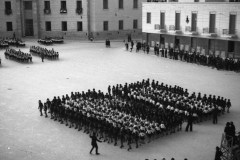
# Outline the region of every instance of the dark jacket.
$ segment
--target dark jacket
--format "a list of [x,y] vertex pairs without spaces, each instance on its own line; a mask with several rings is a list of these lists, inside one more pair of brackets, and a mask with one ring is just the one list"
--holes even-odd
[[100,142],[102,141],[98,140],[96,136],[94,135],[92,136],[90,136],[92,140],[91,145],[95,145],[93,146],[97,145],[97,141]]

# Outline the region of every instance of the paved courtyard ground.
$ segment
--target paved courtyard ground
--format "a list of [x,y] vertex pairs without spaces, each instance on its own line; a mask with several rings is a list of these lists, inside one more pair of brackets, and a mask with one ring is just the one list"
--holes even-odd
[[[112,42],[111,48],[105,48],[104,43],[98,42],[89,43],[90,42],[67,41],[61,45],[45,46],[48,48],[53,48],[60,53],[60,59],[56,61],[45,60],[44,64],[39,57],[33,56],[33,64],[24,64],[4,59],[4,50],[0,50],[0,56],[2,60],[2,64],[0,68],[0,160],[112,160],[145,160],[146,157],[151,160],[155,159],[159,160],[164,157],[169,160],[173,157],[177,160],[182,160],[187,157],[190,160],[213,160],[215,153],[215,147],[220,144],[221,138],[226,122],[233,121],[237,129],[240,130],[240,74],[228,71],[218,71],[209,67],[186,63],[144,54],[142,52],[138,53],[125,51],[124,46],[122,42]],[[106,92],[108,85],[120,84],[134,82],[147,78],[154,79],[172,85],[178,85],[189,90],[191,92],[213,94],[226,97],[231,99],[232,103],[231,113],[220,116],[218,125],[213,125],[211,121],[207,121],[194,125],[193,132],[186,132],[182,131],[174,134],[157,139],[155,141],[140,147],[129,152],[111,144],[103,143],[99,144],[99,156],[88,154],[91,147],[89,135],[67,127],[55,121],[39,116],[38,105],[38,100],[45,100],[54,96],[60,96],[68,94],[73,91],[85,91],[93,88]],[[37,45],[36,40],[30,39],[26,39],[27,48],[20,49],[25,52],[29,52],[30,45]]]

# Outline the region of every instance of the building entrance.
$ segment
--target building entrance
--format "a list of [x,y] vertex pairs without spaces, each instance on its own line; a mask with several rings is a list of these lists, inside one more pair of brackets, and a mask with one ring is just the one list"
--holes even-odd
[[33,19],[25,19],[25,36],[34,36],[33,22]]

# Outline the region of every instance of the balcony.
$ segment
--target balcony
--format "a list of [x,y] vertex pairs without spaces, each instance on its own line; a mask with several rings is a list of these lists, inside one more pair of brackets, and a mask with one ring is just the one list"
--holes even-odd
[[237,38],[237,34],[236,36],[237,30],[235,29],[230,30],[228,29],[224,29],[223,28],[221,37],[228,38]]
[[198,35],[197,28],[195,28],[195,29],[190,26],[186,26],[185,28],[185,32],[183,33],[190,35]]
[[77,8],[76,11],[76,13],[80,15],[81,14],[83,13],[83,8]]
[[44,14],[51,14],[51,9],[44,9]]
[[66,14],[67,13],[67,9],[65,8],[61,8],[60,11],[61,14]]
[[8,15],[12,14],[12,9],[5,9],[5,14]]
[[178,2],[178,0],[147,0],[147,2]]
[[160,25],[159,24],[155,24],[154,27],[155,30],[160,30]]
[[205,36],[217,37],[217,29],[215,28],[203,28],[203,30],[202,35]]
[[170,33],[177,34],[181,34],[182,32],[179,26],[179,29],[175,29],[177,28],[173,25],[169,25],[169,29],[168,32]]
[[157,30],[158,30],[162,33],[166,33],[167,32],[165,24],[164,26],[162,26],[159,24],[155,24],[154,29]]
[[147,0],[147,2],[167,2],[167,0]]

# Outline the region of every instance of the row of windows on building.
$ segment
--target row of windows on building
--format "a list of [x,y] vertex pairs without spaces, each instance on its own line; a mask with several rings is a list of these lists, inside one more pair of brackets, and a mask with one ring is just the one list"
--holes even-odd
[[[108,31],[109,29],[109,22],[108,21],[104,21],[103,24],[103,31]],[[123,20],[119,20],[118,25],[118,29],[120,30],[124,30],[124,21]],[[133,21],[133,29],[138,29],[138,20],[136,19],[134,20]]]
[[[51,23],[50,21],[46,21],[45,24],[45,30],[48,31],[52,31]],[[109,23],[108,21],[104,21],[103,24],[103,31],[108,31],[109,29]],[[83,31],[83,24],[80,20],[80,22],[77,22],[77,31]],[[67,25],[67,21],[62,21],[62,31],[67,31],[68,29]],[[117,29],[122,30],[124,29],[124,22],[123,20],[119,20],[119,28]],[[133,20],[133,29],[138,29],[138,20]]]
[[[216,33],[216,12],[210,12],[209,15],[209,24],[208,33]],[[229,33],[227,34],[235,34],[236,30],[236,14],[231,14],[230,12],[229,17],[229,30],[228,28]],[[180,22],[181,14],[180,12],[175,12],[175,26],[174,25],[170,25],[175,27],[173,28],[170,28],[170,30],[181,30]],[[192,12],[191,19],[191,27],[189,31],[197,31],[197,12]],[[160,12],[160,20],[159,29],[166,29],[165,22],[165,12]],[[147,12],[146,21],[146,23],[151,24],[151,12]],[[187,16],[185,21],[187,22],[185,23],[189,23],[189,18],[191,18]]]
[[[124,0],[120,0],[118,0],[118,9],[124,9]],[[109,9],[108,2],[108,0],[103,0],[103,9]],[[138,0],[133,0],[133,7],[134,9],[138,9]],[[129,0],[125,0],[126,1],[130,2],[129,1]]]
[[[48,31],[52,31],[52,26],[50,21],[46,21],[45,24],[45,30]],[[67,22],[68,21],[62,21],[61,23],[62,31],[68,31]],[[82,21],[78,21],[77,24],[77,31],[83,31],[83,25]]]
[[[11,1],[5,1],[5,14],[11,14],[12,12],[12,8]],[[24,1],[24,5],[22,6],[24,6],[24,10],[32,10],[32,1]]]
[[[44,13],[47,14],[51,13],[51,10],[50,1],[44,1]],[[82,1],[78,0],[77,2],[76,0],[76,13],[81,14],[82,14],[83,9],[82,6]],[[61,1],[60,12],[61,13],[67,13],[67,1]]]
[[[46,21],[45,24],[45,31],[52,31],[52,26],[51,21]],[[63,31],[68,31],[67,22],[68,21],[63,21],[61,22],[62,30]],[[6,22],[6,30],[9,31],[13,31],[12,22]],[[83,25],[82,21],[78,21],[77,24],[77,31],[83,31]],[[103,24],[103,31],[108,31],[109,29],[109,23],[108,21],[104,21]],[[119,28],[117,29],[121,30],[124,30],[124,22],[123,20],[119,20]],[[133,29],[138,29],[138,20],[136,19],[134,20],[133,21]]]
[[[48,31],[52,31],[52,25],[51,21],[46,21],[45,24],[45,30]],[[6,27],[7,31],[13,31],[12,22],[6,22]],[[77,31],[83,31],[83,25],[82,21],[78,21],[80,22],[77,22]],[[118,23],[118,28],[119,30],[123,30],[124,28],[124,22],[123,20],[119,20]],[[62,31],[68,31],[67,22],[68,21],[62,21]],[[108,21],[104,21],[103,24],[103,31],[107,31],[109,30],[109,26],[107,25],[109,25]],[[135,19],[133,21],[133,29],[138,29],[138,21],[139,20]]]
[[[5,1],[5,14],[9,15],[10,14],[12,13],[11,1]],[[44,13],[46,14],[50,14],[51,12],[50,1],[44,1]],[[33,1],[24,1],[23,4],[24,10],[32,10],[33,7],[32,2]],[[82,1],[78,0],[77,2],[76,0],[76,12],[80,14],[82,13]],[[61,4],[60,13],[67,13],[66,1],[61,1]]]
[[[45,30],[48,31],[52,31],[52,26],[51,21],[46,21],[45,24]],[[68,21],[62,21],[61,23],[62,31],[68,31],[67,22]],[[13,27],[12,22],[6,22],[6,30],[9,31],[13,31]],[[83,25],[82,21],[78,21],[77,24],[77,31],[83,31]],[[108,21],[104,21],[103,24],[103,29],[104,31],[108,31],[109,29],[109,23]],[[119,30],[123,30],[124,28],[124,22],[123,20],[119,20]],[[138,29],[138,20],[136,19],[137,20],[133,20],[133,29]]]
[[[12,13],[11,1],[5,1],[5,14],[9,15],[10,14]],[[44,13],[46,14],[50,14],[51,12],[51,8],[50,1],[44,1]],[[67,1],[65,0],[60,2],[60,13],[67,13]],[[77,0],[76,3],[76,12],[80,14],[82,14],[83,9],[82,8],[82,2],[81,0]],[[24,10],[32,10],[32,1],[25,1],[23,2]],[[124,9],[124,0],[118,0],[118,8],[120,9]],[[109,4],[108,0],[103,0],[103,9],[109,9]],[[133,7],[134,9],[138,9],[138,0],[133,0]]]

